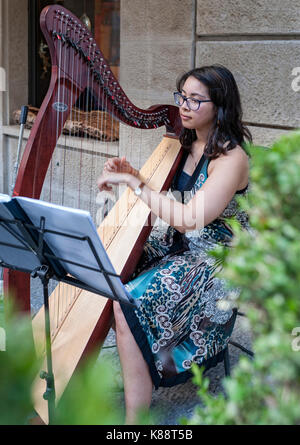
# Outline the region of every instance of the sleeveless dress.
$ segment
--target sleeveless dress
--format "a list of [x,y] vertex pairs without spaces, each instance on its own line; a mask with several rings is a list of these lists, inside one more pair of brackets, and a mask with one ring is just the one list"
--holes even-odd
[[[154,228],[144,247],[143,254],[134,273],[126,287],[133,297],[139,300],[140,305],[138,309],[122,304],[121,307],[133,335],[148,365],[153,383],[156,389],[161,386],[168,387],[185,382],[192,374],[190,369],[193,362],[208,369],[218,364],[224,358],[224,352],[233,331],[237,310],[222,304],[229,292],[225,280],[214,275],[223,269],[216,259],[209,255],[209,251],[220,244],[230,247],[234,234],[224,219],[233,216],[239,220],[243,228],[249,229],[247,214],[239,209],[234,195],[231,201],[220,216],[202,229],[187,232],[183,235],[170,225],[164,230]],[[207,170],[209,159],[203,154],[192,177],[182,171],[188,153],[183,158],[170,190],[178,200],[178,194],[183,202],[187,202],[200,189],[208,177]],[[247,193],[248,187],[237,192],[242,195]],[[239,292],[239,289],[230,289],[230,292]]]

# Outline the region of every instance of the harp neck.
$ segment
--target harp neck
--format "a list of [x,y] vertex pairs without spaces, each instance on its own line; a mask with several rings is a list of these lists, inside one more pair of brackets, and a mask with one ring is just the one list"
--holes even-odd
[[[41,15],[41,27],[48,44],[52,61],[52,66],[57,66],[60,76],[64,76],[77,88],[81,89],[83,84],[87,84],[99,94],[108,111],[121,121],[126,124],[136,128],[147,129],[154,129],[165,125],[168,132],[178,134],[180,130],[177,107],[168,105],[155,105],[147,109],[141,109],[132,103],[123,90],[89,30],[70,12],[64,8],[53,5],[44,9]],[[75,71],[73,65],[77,62],[80,66]]]
[[17,178],[13,194],[36,198],[40,197],[42,187],[52,154],[65,123],[74,105],[82,93],[88,88],[91,92],[113,117],[132,127],[143,129],[154,129],[162,126],[166,127],[167,133],[180,134],[181,126],[177,107],[169,105],[154,105],[147,109],[138,108],[131,102],[119,84],[98,46],[88,29],[70,12],[64,8],[53,5],[45,8],[42,12],[40,21],[42,29],[50,51],[52,64],[52,75],[49,89],[41,107],[27,143]]

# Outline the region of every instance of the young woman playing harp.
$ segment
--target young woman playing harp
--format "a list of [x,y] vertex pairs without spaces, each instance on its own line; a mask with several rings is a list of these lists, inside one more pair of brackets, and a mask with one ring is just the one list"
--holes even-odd
[[158,193],[142,183],[137,170],[124,159],[115,158],[108,160],[98,182],[99,190],[110,190],[112,184],[126,183],[150,207],[151,211],[167,224],[168,229],[162,235],[160,231],[153,231],[144,248],[144,252],[135,272],[126,286],[133,296],[141,301],[140,309],[133,309],[114,303],[117,343],[123,372],[126,410],[126,423],[136,423],[138,410],[150,406],[153,387],[172,386],[186,381],[191,375],[190,367],[194,362],[208,369],[221,361],[234,326],[236,310],[221,304],[226,298],[228,291],[223,280],[215,275],[223,267],[208,254],[218,243],[230,247],[234,233],[224,219],[234,215],[247,230],[247,215],[239,209],[235,198],[237,193],[244,194],[248,191],[249,157],[244,148],[245,139],[251,140],[251,135],[241,122],[242,114],[239,92],[234,78],[230,71],[223,66],[215,65],[195,69],[183,75],[177,82],[177,92],[173,95],[179,108],[183,129],[180,140],[185,151],[181,164],[173,181],[172,190],[181,199],[175,200],[163,193]]

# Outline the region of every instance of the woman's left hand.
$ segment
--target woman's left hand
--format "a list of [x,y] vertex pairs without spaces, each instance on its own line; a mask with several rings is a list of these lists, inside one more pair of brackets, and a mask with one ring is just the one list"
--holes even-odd
[[126,159],[125,157],[119,158],[115,157],[107,160],[104,165],[104,171],[107,172],[111,172],[128,173],[132,175],[137,177],[139,173],[139,171],[133,167],[131,165]]
[[111,191],[112,189],[112,185],[115,185],[124,184],[128,185],[130,177],[130,174],[126,173],[122,173],[108,172],[104,171],[97,181],[97,184],[100,191],[106,190],[107,191]]

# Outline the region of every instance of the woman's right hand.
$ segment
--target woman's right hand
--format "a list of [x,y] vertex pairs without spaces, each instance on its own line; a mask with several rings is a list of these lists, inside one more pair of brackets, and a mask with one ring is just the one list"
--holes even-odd
[[133,167],[132,167],[130,163],[127,161],[125,157],[120,158],[116,157],[108,159],[104,165],[104,172],[113,173],[111,172],[126,173],[132,174],[132,175],[137,177],[139,173],[140,172]]

